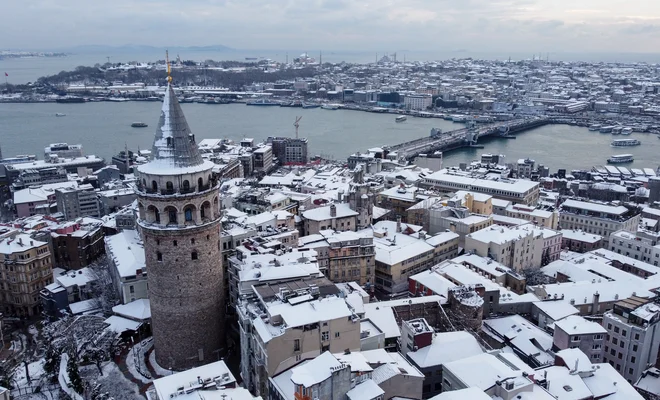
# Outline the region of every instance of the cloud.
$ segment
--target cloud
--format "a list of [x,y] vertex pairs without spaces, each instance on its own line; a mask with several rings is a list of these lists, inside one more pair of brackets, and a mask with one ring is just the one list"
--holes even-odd
[[619,0],[580,0],[578,8],[575,0],[238,0],[115,0],[108,2],[81,0],[4,0],[0,37],[5,48],[47,48],[94,44],[122,45],[127,43],[173,46],[223,44],[231,47],[251,49],[295,49],[360,50],[397,49],[430,50],[464,48],[473,50],[514,51],[528,52],[542,47],[551,51],[657,51],[656,43],[651,38],[660,25],[660,0],[637,0],[623,3]]

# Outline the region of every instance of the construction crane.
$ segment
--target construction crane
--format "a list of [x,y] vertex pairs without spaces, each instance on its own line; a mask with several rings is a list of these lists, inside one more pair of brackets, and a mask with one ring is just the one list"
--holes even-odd
[[299,122],[302,118],[302,116],[297,116],[295,121],[293,125],[295,127],[296,139],[298,139],[298,134]]

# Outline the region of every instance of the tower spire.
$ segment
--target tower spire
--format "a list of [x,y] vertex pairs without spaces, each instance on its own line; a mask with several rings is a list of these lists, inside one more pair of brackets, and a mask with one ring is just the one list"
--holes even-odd
[[169,85],[172,81],[171,72],[171,68],[169,60],[168,50],[166,50],[166,57],[167,75],[167,79]]

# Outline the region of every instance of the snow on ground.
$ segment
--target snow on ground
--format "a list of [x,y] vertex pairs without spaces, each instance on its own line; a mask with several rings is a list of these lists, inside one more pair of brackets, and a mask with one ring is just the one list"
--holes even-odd
[[96,365],[91,365],[80,367],[80,374],[83,379],[91,384],[95,382],[101,385],[101,392],[107,393],[116,400],[127,400],[144,399],[144,396],[140,395],[138,386],[125,377],[114,362],[107,362],[102,366],[103,375],[100,375]]
[[169,370],[161,367],[157,364],[155,357],[155,350],[150,353],[149,358],[149,363],[150,365],[157,374],[161,377],[169,375],[173,374],[171,373],[173,372]]
[[73,400],[83,400],[83,398],[71,388],[69,386],[70,381],[66,369],[68,359],[68,355],[66,353],[62,353],[61,357],[58,377],[58,381],[63,391],[67,393]]
[[146,377],[139,373],[136,364],[140,365],[141,370],[149,376],[149,372],[144,361],[144,353],[150,349],[152,345],[152,341],[144,341],[133,346],[126,356],[126,363],[128,370],[133,377],[138,380],[144,383],[150,383],[153,379],[146,378]]
[[[28,364],[28,368],[30,377],[32,384],[36,384],[41,378],[45,376],[45,372],[43,368],[45,362],[44,358],[39,360]],[[29,385],[26,375],[25,365],[21,364],[15,369],[14,380],[14,386],[18,388],[24,387]]]

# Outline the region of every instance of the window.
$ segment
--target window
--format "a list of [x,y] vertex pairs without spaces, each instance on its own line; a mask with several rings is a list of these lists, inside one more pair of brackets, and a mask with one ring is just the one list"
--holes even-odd
[[177,244],[177,240],[173,240],[173,246],[176,247],[178,243]]
[[621,331],[623,332],[621,332],[623,337],[626,337],[627,336],[627,332],[624,328],[624,330]]
[[163,259],[162,253],[158,252],[157,253],[157,261],[162,261]]
[[129,292],[132,294],[136,293],[135,292],[134,286],[130,285],[129,288]]
[[188,222],[193,221],[193,215],[192,208],[189,207],[185,209],[184,213],[185,217],[185,221]]
[[182,186],[184,191],[188,192],[190,189],[190,184],[188,180],[184,180]]
[[324,331],[323,333],[322,331],[322,338],[321,338],[324,342],[329,340],[329,333],[328,331]]
[[634,337],[636,339],[634,340],[639,340],[640,337],[638,333],[636,333]]
[[295,339],[294,342],[294,351],[300,351],[300,339]]
[[619,327],[614,327],[614,331],[615,333],[619,333],[620,330]]
[[191,244],[195,244],[195,238],[191,238],[191,240],[190,238]]
[[340,332],[335,332],[334,336],[335,338],[339,338],[340,336]]
[[169,208],[168,209],[168,213],[169,223],[176,224],[177,222],[177,210],[171,207]]
[[594,336],[594,340],[601,340],[603,339],[603,335],[602,334],[598,334]]
[[613,349],[610,350],[610,355],[614,356],[616,355],[616,351]]
[[572,336],[571,339],[573,342],[577,342],[580,341],[580,336]]
[[592,350],[599,350],[601,349],[601,345],[599,344],[595,344],[593,345],[592,346]]
[[622,354],[623,353],[619,352],[617,357],[618,359],[622,359]]
[[617,338],[613,338],[612,341],[612,342],[614,345],[618,344],[618,340]]
[[636,362],[636,358],[635,356],[631,356],[630,358],[630,362],[634,364]]
[[154,191],[154,192],[158,190],[158,185],[156,181],[154,181],[156,180],[152,181],[152,191]]
[[195,251],[194,250],[191,254],[191,259],[193,260],[197,260],[198,258],[198,253]]
[[638,348],[638,345],[633,345],[633,349],[632,347],[633,352],[636,352]]

